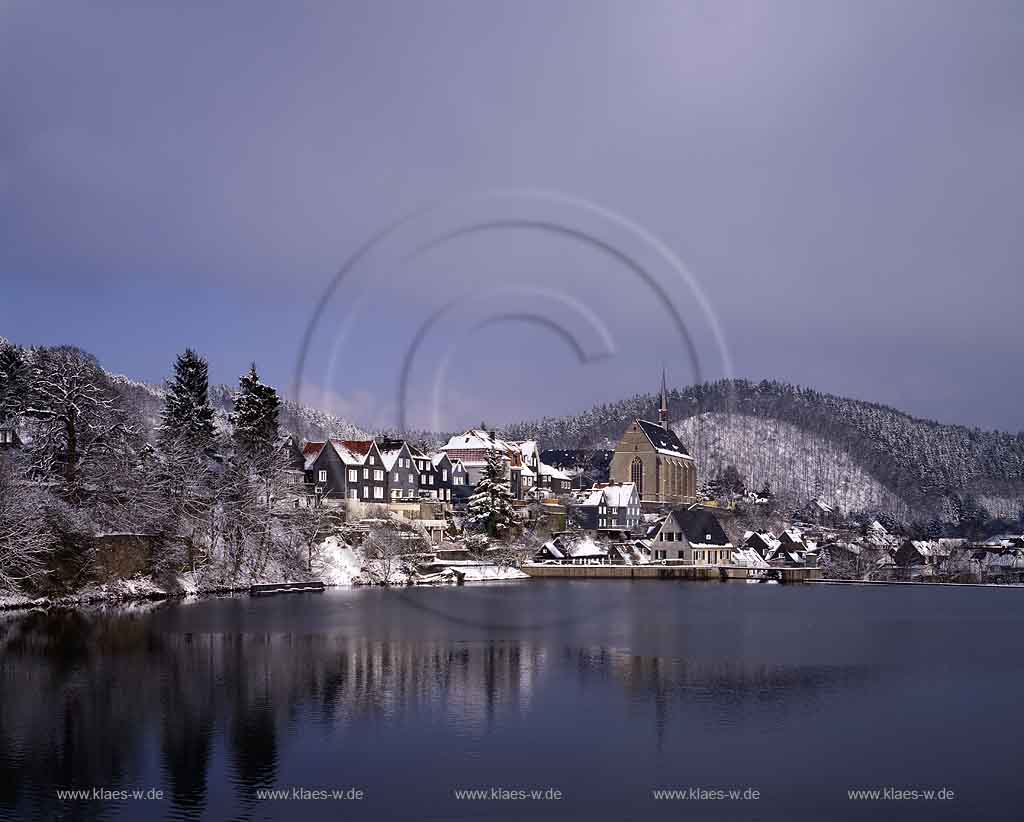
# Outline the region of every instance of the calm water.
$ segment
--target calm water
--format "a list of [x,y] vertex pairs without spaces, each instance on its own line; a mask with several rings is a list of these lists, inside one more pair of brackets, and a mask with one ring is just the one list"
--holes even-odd
[[[1020,818],[1024,591],[553,580],[494,586],[397,591],[357,590],[260,599],[235,598],[86,613],[32,613],[0,618],[0,819],[626,819],[677,818],[765,819]],[[954,790],[953,800],[850,801],[847,789],[885,788]],[[759,790],[757,800],[654,800],[653,788]],[[455,789],[560,790],[561,800],[456,800]],[[164,798],[116,801],[58,799],[57,789],[162,790]],[[363,799],[264,799],[263,790],[362,790]]]

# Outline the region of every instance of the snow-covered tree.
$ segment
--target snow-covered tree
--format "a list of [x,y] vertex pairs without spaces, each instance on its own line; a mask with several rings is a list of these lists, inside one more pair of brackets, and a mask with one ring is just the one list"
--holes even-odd
[[126,444],[129,437],[135,433],[109,384],[109,379],[94,357],[72,347],[51,348],[33,351],[29,390],[23,414],[34,422],[32,448],[36,469],[45,474],[57,473],[64,478],[66,490],[77,490],[80,479],[87,479],[95,490],[103,490],[109,478],[102,475],[102,464]]
[[490,449],[487,454],[486,463],[481,479],[468,503],[467,525],[471,528],[495,538],[505,538],[519,525],[518,515],[512,503],[513,497],[505,477],[505,463],[497,449]]
[[0,457],[0,591],[16,591],[46,572],[46,560],[52,550],[53,541],[45,520],[45,493],[22,473],[12,458]]
[[23,351],[19,348],[5,341],[0,340],[0,422],[16,418],[23,412],[28,396],[30,381],[30,371],[28,362]]
[[234,398],[234,410],[230,416],[234,439],[239,448],[248,454],[271,449],[278,436],[278,420],[281,402],[276,389],[261,382],[254,363],[250,370],[240,378],[240,389]]
[[209,401],[208,362],[191,349],[187,349],[175,360],[173,377],[168,385],[159,433],[163,442],[182,440],[198,448],[208,447],[214,439],[214,412]]

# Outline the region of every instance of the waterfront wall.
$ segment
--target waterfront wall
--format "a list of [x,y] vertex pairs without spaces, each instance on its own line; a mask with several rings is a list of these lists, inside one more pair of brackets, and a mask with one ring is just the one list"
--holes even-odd
[[531,577],[544,578],[607,579],[674,579],[715,581],[725,579],[776,579],[781,582],[802,582],[820,579],[820,568],[789,568],[751,569],[735,566],[651,565],[581,565],[525,564],[521,569]]

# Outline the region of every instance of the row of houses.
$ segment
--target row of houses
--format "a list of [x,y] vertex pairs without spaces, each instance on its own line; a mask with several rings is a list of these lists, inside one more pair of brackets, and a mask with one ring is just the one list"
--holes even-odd
[[286,438],[282,445],[287,451],[294,467],[302,471],[304,484],[326,504],[337,504],[345,500],[382,504],[403,503],[426,499],[447,503],[465,501],[481,478],[490,452],[498,453],[505,467],[505,477],[513,497],[520,501],[567,494],[571,489],[571,475],[541,461],[537,441],[505,441],[485,429],[473,429],[452,437],[436,452],[428,453],[405,439],[384,437],[361,440],[332,439],[307,442],[300,449],[293,438]]
[[[736,550],[717,517],[711,512],[696,506],[672,510],[663,516],[639,520],[637,528],[619,529],[618,539],[600,540],[600,536],[609,536],[607,528],[588,529],[582,538],[571,533],[565,533],[544,544],[534,557],[534,561],[564,564],[618,564],[635,565],[653,563],[696,565],[715,565],[732,564]],[[615,500],[615,494],[624,494],[623,486],[611,484],[608,488],[594,489],[597,507],[606,502]],[[629,496],[620,501],[632,503],[618,508],[640,510],[635,487],[629,488]],[[610,487],[613,496],[607,496]]]
[[456,490],[467,486],[466,468],[443,452],[427,454],[406,440],[387,438],[365,440],[330,439],[320,442],[306,442],[302,449],[301,457],[305,483],[319,499],[328,504],[345,500],[379,504],[414,501],[425,498],[450,503]]

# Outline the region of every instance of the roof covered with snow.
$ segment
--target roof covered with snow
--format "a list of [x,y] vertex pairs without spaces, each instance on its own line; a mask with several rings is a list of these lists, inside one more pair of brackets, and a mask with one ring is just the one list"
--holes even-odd
[[580,504],[584,506],[596,506],[605,505],[615,507],[624,507],[633,503],[636,485],[631,483],[597,483],[588,491],[584,492],[586,496]]
[[636,423],[655,449],[662,454],[668,456],[688,457],[689,455],[674,431],[664,428],[658,423],[637,419]]

